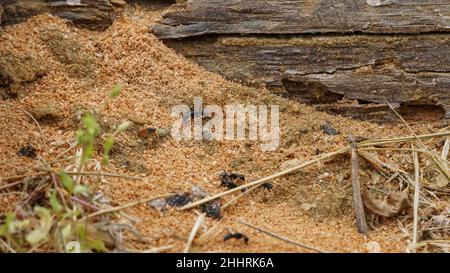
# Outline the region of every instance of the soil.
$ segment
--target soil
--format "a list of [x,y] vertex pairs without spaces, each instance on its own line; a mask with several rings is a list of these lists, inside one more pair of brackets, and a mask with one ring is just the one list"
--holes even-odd
[[[373,138],[410,135],[408,129],[400,124],[378,124],[350,119],[317,111],[312,107],[271,94],[265,87],[251,88],[227,81],[218,75],[209,72],[168,48],[148,31],[148,27],[162,12],[136,5],[129,7],[105,32],[95,32],[67,26],[64,21],[51,15],[40,15],[20,24],[6,27],[0,34],[0,55],[33,56],[46,60],[46,74],[21,85],[25,94],[15,99],[0,100],[0,173],[2,177],[32,172],[30,168],[38,163],[36,159],[18,155],[21,148],[28,145],[35,147],[37,157],[50,161],[67,148],[76,138],[80,112],[84,109],[98,110],[103,132],[107,132],[125,120],[139,121],[129,130],[119,136],[111,157],[110,165],[101,167],[102,171],[142,177],[142,180],[132,181],[121,178],[104,178],[96,188],[117,205],[170,192],[182,194],[197,186],[212,194],[222,192],[219,175],[222,170],[244,174],[247,182],[276,172],[285,161],[297,159],[303,162],[319,154],[334,151],[348,145],[347,139],[348,134]],[[350,164],[346,157],[329,163],[322,163],[302,171],[273,181],[273,189],[259,188],[223,211],[221,220],[206,218],[204,227],[210,228],[217,225],[217,231],[206,240],[195,242],[191,251],[204,252],[307,252],[307,250],[281,242],[238,223],[239,219],[303,243],[331,252],[367,252],[371,241],[379,242],[382,252],[404,252],[410,239],[401,231],[397,219],[386,219],[372,228],[368,236],[359,235],[356,231],[351,195]],[[202,97],[204,105],[249,104],[279,104],[281,116],[281,144],[274,152],[262,152],[257,141],[176,141],[168,137],[150,143],[138,136],[138,131],[146,127],[169,128],[174,121],[170,114],[171,107],[181,104],[192,105],[194,97]],[[130,233],[125,235],[130,248],[144,250],[167,245],[174,245],[170,252],[182,251],[197,216],[196,210],[179,211],[173,207],[161,212],[144,203],[125,211],[136,220],[136,227],[148,241],[143,244]],[[0,192],[0,214],[12,209],[22,197],[20,192]],[[442,122],[418,122],[413,123],[414,133],[421,134],[436,132],[442,129]],[[123,91],[116,100],[108,100],[108,92],[117,83],[123,84]],[[242,240],[223,240],[228,232],[245,234],[249,238],[248,245]],[[24,111],[35,113],[40,109],[39,121],[42,132]],[[320,128],[327,123],[338,131],[338,135],[327,135]],[[362,179],[372,180],[372,173],[362,173]],[[10,92],[11,86],[2,86],[0,92]],[[233,197],[228,195],[221,200],[222,205]],[[199,235],[205,234],[205,228],[200,228]]]

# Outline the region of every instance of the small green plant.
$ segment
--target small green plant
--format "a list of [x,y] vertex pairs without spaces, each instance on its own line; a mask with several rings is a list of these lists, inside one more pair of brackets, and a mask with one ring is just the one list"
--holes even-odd
[[[0,225],[0,240],[10,247],[9,251],[22,252],[33,250],[45,245],[47,249],[64,253],[69,242],[76,242],[80,245],[81,251],[107,251],[106,245],[111,245],[111,236],[107,233],[96,228],[92,220],[79,222],[96,207],[93,198],[94,194],[86,184],[81,184],[79,179],[74,179],[76,174],[69,174],[62,168],[57,172],[45,177],[47,186],[38,188],[45,191],[44,198],[24,205],[21,209],[22,213],[11,212],[4,215]],[[77,143],[82,151],[79,163],[82,167],[93,158],[95,153],[95,143],[101,138],[101,128],[95,114],[87,111],[83,116],[81,126],[77,133]],[[118,134],[122,133],[133,124],[127,121],[118,125],[113,132],[108,134],[103,145],[103,164],[108,164],[110,154]],[[115,85],[109,93],[109,99],[116,99],[122,91],[122,85]]]

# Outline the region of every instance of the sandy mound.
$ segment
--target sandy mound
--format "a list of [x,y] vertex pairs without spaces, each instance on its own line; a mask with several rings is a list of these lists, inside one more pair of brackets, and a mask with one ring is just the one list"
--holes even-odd
[[[171,192],[182,193],[197,185],[212,194],[226,190],[220,186],[219,174],[222,169],[245,174],[247,181],[274,173],[287,160],[298,159],[303,162],[318,154],[333,151],[348,145],[346,136],[350,134],[372,138],[411,135],[405,126],[381,125],[352,120],[315,111],[310,107],[272,95],[264,88],[249,88],[225,80],[219,76],[208,72],[173,52],[147,31],[147,26],[159,14],[139,9],[129,9],[107,31],[99,33],[69,27],[60,19],[47,15],[38,16],[24,23],[6,28],[0,37],[0,56],[6,52],[19,56],[33,55],[46,60],[47,72],[35,81],[15,88],[1,87],[0,93],[17,93],[18,99],[0,100],[0,172],[3,177],[31,172],[39,157],[51,161],[74,142],[79,120],[79,109],[93,109],[104,104],[100,121],[104,133],[127,119],[136,123],[130,130],[120,135],[111,156],[111,163],[101,171],[143,177],[138,182],[119,178],[104,178],[96,189],[106,194],[113,204],[123,204],[130,201]],[[224,211],[221,221],[207,218],[206,227],[218,226],[216,233],[203,243],[194,245],[193,251],[288,252],[306,250],[280,242],[236,223],[240,219],[328,251],[367,251],[365,243],[375,241],[380,243],[382,251],[405,251],[406,241],[394,219],[381,221],[366,239],[355,231],[352,205],[349,163],[347,159],[340,159],[324,166],[314,166],[303,172],[277,179],[272,190],[259,188]],[[279,104],[281,114],[281,145],[275,152],[262,152],[257,141],[191,141],[179,142],[167,138],[151,145],[138,136],[137,131],[148,126],[159,128],[169,128],[173,122],[169,109],[179,104],[192,105],[194,97],[201,97],[204,104]],[[136,220],[136,226],[147,242],[139,242],[131,233],[126,233],[130,248],[143,249],[167,245],[175,245],[170,251],[182,251],[197,215],[194,211],[178,211],[171,209],[162,213],[145,204],[125,211]],[[12,209],[22,197],[20,191],[0,192],[0,213]],[[223,241],[223,237],[230,229],[245,233],[250,239],[249,244],[235,240]],[[438,124],[418,123],[413,126],[417,134],[436,132],[441,129]],[[108,101],[107,93],[117,82],[123,85],[122,95],[114,101]],[[17,154],[26,144],[36,148],[36,159],[31,159]],[[340,132],[337,136],[326,135],[319,127],[327,122]],[[42,135],[33,121],[21,108],[36,117],[42,128]],[[372,179],[373,173],[361,174],[368,179]],[[232,197],[228,196],[222,199],[222,204]]]

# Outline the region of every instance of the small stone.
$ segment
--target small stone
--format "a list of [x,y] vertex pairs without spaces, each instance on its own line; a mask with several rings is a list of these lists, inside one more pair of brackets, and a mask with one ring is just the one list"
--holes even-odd
[[281,166],[281,170],[284,170],[292,168],[301,164],[300,160],[298,159],[294,159],[290,160],[283,162]]
[[41,102],[35,105],[30,111],[30,112],[34,117],[38,119],[42,119],[47,117],[52,118],[57,117],[58,113],[58,109],[52,101],[44,101],[46,102]]
[[323,124],[319,127],[328,135],[337,135],[338,133],[338,131],[329,124],[327,123]]
[[303,134],[307,134],[309,131],[309,129],[304,127],[303,127],[299,129],[299,132]]
[[381,248],[379,243],[375,241],[371,241],[365,244],[366,248],[369,253],[379,253],[381,252]]
[[143,125],[147,122],[146,121],[145,119],[138,116],[131,115],[127,117],[129,118],[128,119],[134,123],[134,124],[139,125]]
[[304,203],[300,205],[300,208],[305,211],[308,211],[310,210],[315,206],[309,203]]
[[167,202],[166,199],[163,198],[159,199],[153,200],[148,203],[149,206],[159,211],[161,211],[165,210],[167,206]]
[[157,133],[160,138],[166,137],[166,136],[170,135],[171,131],[170,129],[162,128],[161,128],[157,130]]
[[206,190],[205,190],[201,188],[198,186],[194,185],[193,187],[192,185],[192,196],[197,199],[202,199],[210,195],[209,194]]
[[114,6],[119,7],[123,7],[128,4],[123,0],[110,0],[110,3]]

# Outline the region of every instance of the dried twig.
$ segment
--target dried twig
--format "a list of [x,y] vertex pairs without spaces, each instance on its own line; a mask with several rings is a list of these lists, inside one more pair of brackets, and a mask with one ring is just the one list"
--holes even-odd
[[321,253],[326,253],[326,252],[322,250],[315,247],[311,246],[301,243],[297,242],[283,236],[278,235],[274,233],[261,228],[255,226],[245,222],[241,220],[238,221],[238,222],[249,227],[259,231],[265,234],[275,238],[289,243],[303,248]]
[[185,253],[189,253],[192,243],[197,233],[200,226],[204,220],[204,219],[206,215],[207,214],[203,213],[198,216],[196,221],[192,229],[186,244],[185,248],[183,252]]
[[96,217],[105,214],[119,211],[135,206],[152,201],[158,199],[167,197],[173,195],[171,194],[165,194],[163,195],[135,201],[119,206],[110,208],[95,212],[86,216],[78,221],[82,222],[90,218]]
[[413,152],[413,157],[415,172],[415,182],[413,212],[413,227],[412,244],[413,250],[415,253],[416,244],[417,246],[418,225],[418,209],[419,205],[420,189],[420,175],[419,162],[418,155],[416,151]]
[[443,132],[434,133],[430,134],[418,135],[402,137],[392,138],[388,138],[373,140],[366,140],[359,143],[358,144],[358,148],[365,147],[383,145],[401,143],[415,141],[418,139],[423,140],[439,137],[450,136],[450,131],[445,131]]
[[[66,174],[71,175],[93,176],[102,176],[107,177],[122,178],[132,180],[142,180],[142,178],[117,174],[110,173],[92,172],[72,172],[68,171],[70,172],[66,172]],[[47,168],[45,172],[41,172],[29,174],[13,176],[2,179],[0,181],[4,182],[9,183],[15,182],[23,179],[29,177],[51,176],[52,173],[57,173],[57,171],[49,169],[47,171]]]
[[364,207],[361,195],[361,188],[359,180],[359,166],[357,148],[357,144],[353,136],[350,135],[348,138],[351,146],[351,174],[352,186],[353,202],[355,210],[356,224],[358,232],[363,234],[367,234],[368,230],[367,224],[365,216]]
[[157,247],[143,251],[141,252],[144,253],[159,253],[167,251],[173,248],[175,246],[173,245],[167,245],[165,246]]
[[219,198],[232,193],[239,191],[243,189],[252,187],[253,186],[259,186],[270,180],[289,174],[316,163],[325,160],[347,153],[349,149],[348,148],[344,148],[334,152],[328,153],[320,156],[314,159],[293,167],[276,173],[259,179],[255,181],[242,185],[224,192],[214,195],[192,203],[180,208],[180,210],[184,210],[192,208],[203,204]]
[[225,204],[221,206],[222,211],[223,210],[232,204],[245,195],[247,195],[248,194],[259,186],[261,185],[256,185],[252,187],[243,192],[230,200]]
[[441,156],[443,160],[447,160],[450,146],[450,137],[447,137],[445,142],[443,148]]

